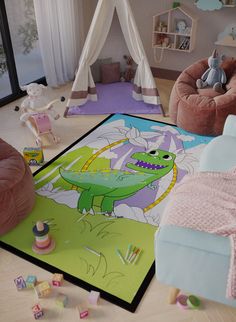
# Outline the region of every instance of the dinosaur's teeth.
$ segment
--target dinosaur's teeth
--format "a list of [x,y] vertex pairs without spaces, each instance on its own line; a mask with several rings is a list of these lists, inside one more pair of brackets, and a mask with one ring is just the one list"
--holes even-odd
[[165,168],[165,166],[161,165],[159,165],[148,163],[140,160],[136,162],[136,166],[147,169],[156,170]]

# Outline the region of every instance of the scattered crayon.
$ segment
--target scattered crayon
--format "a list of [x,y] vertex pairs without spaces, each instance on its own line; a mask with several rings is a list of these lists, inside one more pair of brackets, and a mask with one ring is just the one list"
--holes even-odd
[[126,263],[120,251],[118,250],[120,249],[116,249],[116,252],[118,256],[124,265],[125,263],[126,265]]
[[125,258],[125,260],[128,260],[129,256],[131,252],[132,246],[132,244],[129,244],[127,250]]
[[133,262],[133,265],[136,264],[137,260],[138,262],[138,257],[139,259],[141,252],[142,254],[142,249],[139,249],[141,250],[137,253],[135,258]]
[[87,246],[84,246],[85,249],[94,254],[98,256],[101,256],[101,254]]

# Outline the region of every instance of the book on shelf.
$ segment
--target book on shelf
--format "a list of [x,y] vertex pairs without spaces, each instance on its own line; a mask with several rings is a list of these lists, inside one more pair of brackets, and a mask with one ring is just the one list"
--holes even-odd
[[180,44],[178,49],[183,50],[188,50],[190,45],[190,38],[188,37],[184,37],[184,38]]

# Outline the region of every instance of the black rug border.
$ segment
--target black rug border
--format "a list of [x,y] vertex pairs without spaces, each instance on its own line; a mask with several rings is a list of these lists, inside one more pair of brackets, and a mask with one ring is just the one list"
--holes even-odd
[[[0,246],[4,249],[26,260],[31,263],[36,265],[52,273],[59,273],[63,274],[64,278],[68,281],[88,291],[94,290],[100,292],[102,298],[132,313],[135,312],[145,293],[152,279],[155,274],[155,259],[153,262],[149,270],[144,279],[131,303],[128,302],[121,299],[120,298],[102,290],[80,279],[57,268],[20,250],[0,240]],[[139,116],[131,115],[123,113],[115,113],[111,114],[87,132],[81,137],[74,142],[45,164],[39,169],[34,172],[33,176],[37,175],[40,172],[56,160],[75,145],[82,140],[99,127],[115,115],[121,115],[128,116],[132,118],[136,118],[146,120],[157,123],[160,123],[177,127],[174,125],[164,122],[150,119]]]

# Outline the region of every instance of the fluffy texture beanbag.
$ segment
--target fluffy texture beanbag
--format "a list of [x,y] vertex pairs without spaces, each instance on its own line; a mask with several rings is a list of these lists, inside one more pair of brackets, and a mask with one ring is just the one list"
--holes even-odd
[[196,80],[200,78],[203,73],[207,70],[208,66],[207,59],[204,59],[193,64],[182,72],[176,81],[171,93],[169,107],[170,118],[180,127],[187,131],[203,135],[211,135],[213,136],[222,134],[224,124],[227,117],[230,114],[236,115],[236,59],[228,59],[223,62],[221,66],[224,70],[227,78],[227,82],[225,86],[226,90],[226,94],[220,94],[211,89],[205,88],[199,90],[196,86]]
[[30,168],[26,163],[22,155],[14,148],[1,139],[0,140],[0,235],[2,235],[13,228],[24,218],[29,214],[33,207],[35,202],[35,194],[33,178]]

